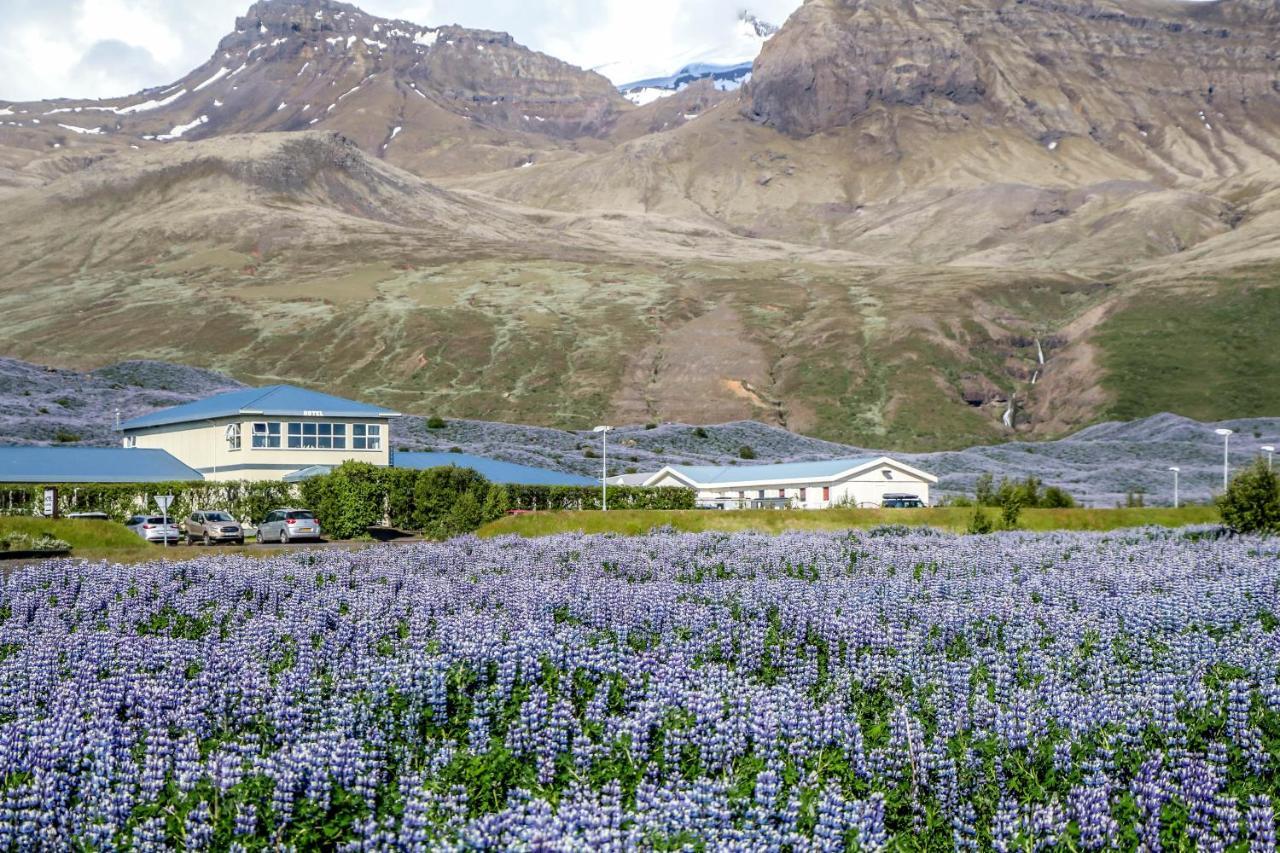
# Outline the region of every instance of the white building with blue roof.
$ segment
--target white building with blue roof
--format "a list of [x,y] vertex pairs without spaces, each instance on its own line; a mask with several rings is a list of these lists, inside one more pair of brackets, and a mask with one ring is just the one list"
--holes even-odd
[[390,423],[401,414],[384,408],[287,385],[277,385],[225,393],[128,420],[120,425],[124,448],[163,450],[207,480],[279,480],[294,472],[316,466],[336,466],[349,459],[387,467],[390,463]]
[[643,485],[653,487],[682,487],[696,490],[699,506],[725,509],[790,507],[812,509],[837,507],[929,506],[930,488],[938,482],[937,477],[889,457],[881,456],[778,464],[717,466],[670,465],[647,478]]

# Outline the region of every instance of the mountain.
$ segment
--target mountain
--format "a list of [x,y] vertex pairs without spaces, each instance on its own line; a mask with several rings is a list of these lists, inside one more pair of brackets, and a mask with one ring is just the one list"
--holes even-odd
[[557,146],[568,140],[602,135],[626,104],[606,78],[525,48],[504,33],[449,26],[428,27],[368,15],[352,5],[331,0],[261,0],[240,17],[208,61],[174,84],[127,97],[98,101],[62,100],[7,105],[4,140],[46,150],[205,139],[230,134],[318,129],[339,131],[369,152],[424,173],[514,166],[528,159],[528,152]]
[[753,65],[764,43],[778,31],[778,27],[761,20],[749,12],[741,11],[731,35],[723,44],[695,50],[696,59],[686,62],[673,74],[651,77],[619,85],[618,90],[632,103],[641,106],[675,93],[700,80],[710,80],[716,90],[728,92],[737,90],[750,79]]
[[569,428],[599,422],[760,422],[849,445],[919,451],[1069,434],[1094,422],[1173,412],[1205,422],[1280,412],[1280,352],[1273,339],[1280,322],[1280,91],[1274,72],[1280,13],[1270,0],[964,0],[807,0],[760,49],[747,83],[729,92],[705,78],[637,107],[602,77],[523,48],[501,34],[383,20],[323,0],[275,0],[252,7],[207,63],[170,87],[106,101],[0,103],[0,353],[83,370],[131,357],[219,369],[246,383],[288,379],[421,413]]

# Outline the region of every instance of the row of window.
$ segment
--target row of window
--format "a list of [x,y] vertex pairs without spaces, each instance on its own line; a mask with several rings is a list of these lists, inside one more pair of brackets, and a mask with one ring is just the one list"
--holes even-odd
[[[807,499],[808,489],[803,487],[798,489],[798,500],[804,503]],[[822,487],[822,501],[829,502],[831,498],[831,491],[830,487]],[[766,489],[761,489],[757,491],[756,499],[761,500],[767,499]],[[787,489],[777,489],[777,498],[784,499],[787,497]],[[746,500],[746,491],[738,491],[738,500]]]
[[[256,422],[251,425],[251,447],[255,449],[307,449],[377,451],[383,448],[383,426],[378,424],[354,424],[319,422]],[[229,450],[239,450],[242,446],[241,426],[233,423],[227,428],[226,437]]]

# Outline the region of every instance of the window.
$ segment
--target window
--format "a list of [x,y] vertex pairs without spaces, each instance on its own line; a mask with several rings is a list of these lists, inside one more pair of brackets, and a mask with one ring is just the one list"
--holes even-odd
[[129,448],[137,448],[137,436],[127,436],[124,440],[124,447]]
[[230,424],[225,431],[225,437],[227,444],[228,450],[237,451],[241,449],[241,426],[238,424]]
[[823,487],[823,495],[822,500],[825,502],[830,502],[831,496],[831,492],[830,487]]
[[281,424],[277,422],[269,423],[254,423],[252,427],[253,432],[252,439],[252,447],[256,449],[281,448]]
[[785,489],[779,489],[778,493],[778,497],[781,499],[785,499],[786,497],[786,493]]
[[353,424],[352,429],[352,449],[359,450],[380,450],[382,445],[381,425],[371,424]]
[[799,489],[799,499],[803,504],[807,499],[807,489],[803,487]]
[[761,500],[765,499],[765,491],[764,489],[760,489],[759,491],[758,489],[758,499],[762,499]]

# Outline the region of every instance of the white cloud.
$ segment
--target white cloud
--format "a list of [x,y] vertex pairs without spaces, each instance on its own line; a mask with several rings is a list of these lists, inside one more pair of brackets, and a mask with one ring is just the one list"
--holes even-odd
[[[63,97],[109,97],[174,82],[211,56],[219,39],[233,29],[235,18],[247,10],[251,0],[0,0],[0,19],[5,21],[6,36],[0,40],[0,100]],[[510,32],[521,43],[581,66],[596,68],[620,84],[644,76],[669,73],[709,48],[731,41],[738,11],[746,7],[765,20],[780,24],[801,0],[468,0],[367,0],[358,4],[369,13],[433,26],[451,23]],[[127,62],[109,60],[109,56],[128,56]]]

